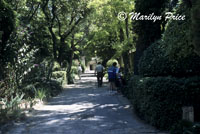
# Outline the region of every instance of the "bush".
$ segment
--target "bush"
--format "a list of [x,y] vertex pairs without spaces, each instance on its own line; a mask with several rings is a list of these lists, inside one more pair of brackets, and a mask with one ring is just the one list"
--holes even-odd
[[166,76],[170,74],[172,74],[171,69],[171,64],[168,57],[165,54],[165,50],[161,44],[159,43],[162,41],[159,41],[153,44],[146,50],[141,58],[138,67],[139,65],[139,74],[145,76]]
[[162,39],[163,40],[163,44],[165,47],[166,54],[170,56],[171,59],[174,59],[179,60],[190,55],[194,53],[194,49],[192,43],[190,42],[192,42],[190,34],[191,20],[191,15],[190,8],[186,7],[188,6],[182,3],[179,8],[175,11],[175,14],[185,15],[186,17],[187,18],[183,21],[180,21],[172,20],[167,23],[165,32],[164,33]]
[[5,124],[7,122],[11,120],[18,119],[22,116],[22,113],[20,109],[19,105],[21,102],[24,95],[25,94],[18,95],[20,94],[16,94],[15,97],[13,96],[12,95],[10,99],[6,98],[0,100],[0,127],[1,125],[1,124]]
[[178,9],[177,9],[175,13],[178,14],[186,15],[186,20],[184,21],[169,21],[167,24],[166,29],[161,40],[154,43],[145,51],[139,62],[139,74],[145,76],[168,76],[170,75],[178,77],[192,76],[196,75],[200,75],[200,57],[196,54],[194,53],[194,49],[192,43],[190,33],[191,20],[190,9],[188,8],[183,4],[182,3]]
[[62,85],[67,83],[66,75],[66,71],[56,71],[52,73],[52,78],[60,82],[61,84]]
[[106,64],[107,67],[113,66],[112,65],[115,61],[118,65],[118,61],[116,59],[113,59],[109,60]]
[[145,50],[143,55],[141,58],[138,67],[139,65],[139,74],[145,76],[170,76],[168,75],[179,77],[192,76],[196,75],[200,75],[200,69],[199,71],[200,65],[200,57],[194,53],[178,59],[171,59],[169,55],[167,55],[165,51],[166,51],[164,45],[163,47],[162,41],[158,41],[150,46],[147,50]]
[[41,89],[46,90],[46,92],[45,90],[46,96],[47,98],[55,96],[59,94],[62,90],[63,89],[61,85],[59,84],[61,83],[55,80],[50,80],[48,81],[37,82],[33,85],[35,85],[36,91]]
[[171,134],[199,134],[200,132],[200,124],[196,123],[194,123],[187,121],[184,120],[179,122],[175,125],[174,125],[170,131]]
[[146,77],[134,76],[130,81],[128,86],[127,87],[123,89],[123,93],[126,93],[131,101],[135,109],[139,116],[151,124],[159,128],[164,129],[169,129],[172,125],[176,123],[180,120],[182,119],[182,106],[189,106],[191,105],[195,107],[199,107],[200,97],[200,77],[183,78],[165,77]]
[[61,67],[59,63],[55,61],[53,65],[53,71],[60,71],[61,69]]

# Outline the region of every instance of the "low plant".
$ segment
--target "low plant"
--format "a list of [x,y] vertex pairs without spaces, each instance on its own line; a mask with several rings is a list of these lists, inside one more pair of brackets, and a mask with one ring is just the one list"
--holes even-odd
[[7,122],[7,121],[16,119],[20,117],[22,113],[21,112],[19,105],[21,102],[23,98],[24,94],[19,95],[18,93],[15,97],[13,95],[9,100],[8,98],[4,98],[1,100],[0,109],[0,123]]
[[48,98],[47,94],[47,90],[43,89],[37,89],[39,90],[35,90],[35,98],[37,98],[41,101],[43,101],[47,96]]

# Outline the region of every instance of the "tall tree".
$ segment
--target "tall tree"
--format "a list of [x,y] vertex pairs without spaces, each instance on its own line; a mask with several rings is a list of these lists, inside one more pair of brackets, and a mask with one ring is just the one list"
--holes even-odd
[[12,56],[11,58],[12,52],[12,47],[7,45],[7,42],[10,37],[11,33],[14,31],[15,27],[15,17],[14,12],[11,8],[10,5],[3,0],[1,0],[0,3],[0,81],[4,76],[5,72],[5,66],[7,62],[13,58]]
[[[88,49],[86,51],[90,52],[90,55],[97,56],[103,60],[103,64],[105,65],[105,64],[109,59],[114,58],[118,59],[122,57],[122,53],[127,54],[129,50],[128,49],[132,47],[133,48],[130,38],[133,36],[129,29],[130,29],[130,19],[126,19],[126,21],[122,21],[117,18],[119,12],[124,11],[128,13],[130,12],[133,6],[131,3],[131,0],[124,1],[120,0],[107,0],[103,1],[93,0],[90,4],[93,8],[93,13],[90,17],[92,21],[92,25],[90,28],[90,34],[88,37],[88,41],[86,49]],[[124,59],[127,59],[127,57],[124,56]]]
[[195,48],[195,52],[200,56],[200,15],[199,17],[200,13],[200,0],[194,0],[192,4],[192,32],[191,32],[192,34],[193,44]]
[[[138,65],[140,58],[142,55],[144,50],[161,37],[161,25],[164,20],[153,22],[154,21],[144,20],[133,21],[133,32],[137,34],[138,38],[137,37],[136,50],[134,57],[134,74],[138,75]],[[167,4],[168,0],[153,0],[149,1],[141,0],[135,0],[135,9],[134,11],[138,13],[141,13],[141,15],[149,15],[153,13],[157,16],[161,16],[166,6],[166,2]]]
[[64,46],[68,45],[66,41],[67,41],[67,39],[80,24],[86,19],[86,15],[89,13],[89,9],[87,7],[87,1],[77,1],[79,0],[74,1],[54,0],[44,0],[42,4],[42,10],[45,16],[46,21],[51,37],[53,44],[53,51],[54,59],[58,61],[61,64],[63,61],[64,48],[67,48]]

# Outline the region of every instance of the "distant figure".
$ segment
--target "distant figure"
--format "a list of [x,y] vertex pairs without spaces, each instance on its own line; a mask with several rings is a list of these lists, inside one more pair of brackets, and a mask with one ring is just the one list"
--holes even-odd
[[104,68],[101,64],[99,61],[95,69],[95,76],[97,73],[97,77],[98,87],[101,87],[103,82],[103,74]]
[[108,77],[110,85],[110,89],[109,87],[110,91],[114,91],[116,88],[115,81],[116,83],[117,75],[117,71],[116,73],[117,69],[117,64],[115,61],[112,66],[108,68]]
[[80,63],[78,67],[77,71],[78,69],[78,75],[80,81],[81,79],[82,69],[81,64]]

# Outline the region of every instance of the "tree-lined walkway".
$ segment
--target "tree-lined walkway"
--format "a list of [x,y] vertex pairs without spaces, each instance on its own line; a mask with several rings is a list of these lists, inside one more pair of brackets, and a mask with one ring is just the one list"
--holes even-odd
[[121,95],[110,95],[108,92],[108,88],[106,84],[101,88],[97,88],[96,83],[96,77],[83,77],[82,80],[73,85],[69,86],[58,96],[53,98],[45,105],[35,107],[35,111],[33,112],[32,116],[28,117],[23,123],[18,123],[6,134],[150,134],[162,134],[150,126],[143,123],[132,113],[132,109],[128,101]]

